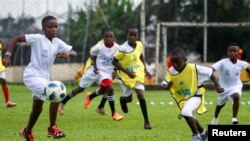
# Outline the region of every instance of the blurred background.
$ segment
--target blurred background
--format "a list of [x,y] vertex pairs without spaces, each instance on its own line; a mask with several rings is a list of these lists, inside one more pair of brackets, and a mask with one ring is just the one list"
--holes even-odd
[[[145,47],[144,54],[146,61],[154,64],[155,70],[156,83],[164,77],[167,67],[167,60],[168,52],[174,47],[178,46],[184,48],[187,53],[190,62],[209,63],[217,61],[227,55],[227,48],[229,43],[234,42],[238,43],[242,50],[241,59],[249,61],[250,31],[250,0],[154,0],[38,0],[0,0],[0,38],[7,42],[14,35],[30,33],[42,33],[41,28],[41,19],[47,15],[53,15],[58,19],[59,25],[59,37],[73,46],[78,53],[77,57],[66,60],[68,64],[76,63],[82,66],[88,57],[90,48],[101,39],[101,33],[103,28],[109,26],[114,30],[117,44],[122,44],[126,39],[126,31],[129,26],[137,26],[140,30],[140,39],[143,43]],[[29,61],[30,49],[27,44],[20,44],[14,51],[15,55],[12,56],[12,66],[26,66]],[[65,60],[57,59],[56,64],[65,63]],[[59,70],[67,73],[68,69]],[[76,70],[75,67],[69,67]]]

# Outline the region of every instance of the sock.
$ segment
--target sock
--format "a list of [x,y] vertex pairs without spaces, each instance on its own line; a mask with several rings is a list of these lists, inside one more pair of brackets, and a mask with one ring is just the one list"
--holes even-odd
[[238,121],[236,117],[233,117],[232,119],[233,123],[234,121]]
[[218,118],[214,117],[213,118],[211,122],[211,124],[217,124],[218,120]]
[[90,100],[91,100],[97,96],[99,95],[95,92],[97,91],[95,91],[89,96]]
[[9,101],[9,91],[7,86],[3,86],[5,87],[2,87],[2,91],[3,89],[4,96],[6,103]]
[[104,108],[105,104],[107,100],[107,98],[103,97],[102,97],[101,101],[98,107],[98,109]]
[[60,102],[63,103],[65,105],[70,98],[71,98],[70,95],[66,95],[66,97]]
[[107,99],[109,103],[112,114],[112,117],[115,112],[115,109],[114,96],[113,94],[109,94],[111,95],[107,95]]
[[141,109],[144,119],[145,122],[149,122],[148,118],[147,107],[145,99],[140,99],[139,101]]

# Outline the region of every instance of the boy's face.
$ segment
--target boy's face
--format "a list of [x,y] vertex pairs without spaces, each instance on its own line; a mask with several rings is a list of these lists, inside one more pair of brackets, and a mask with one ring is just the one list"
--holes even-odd
[[127,39],[130,45],[131,44],[135,44],[138,39],[138,35],[139,37],[138,33],[138,29],[134,28],[130,28],[132,29],[129,29],[127,35]]
[[179,71],[185,66],[186,60],[185,56],[184,56],[179,53],[180,54],[172,55],[171,54],[171,58],[172,64],[175,70]]
[[239,53],[239,46],[237,46],[231,45],[233,46],[229,46],[228,49],[228,57],[232,60],[236,60]]
[[49,20],[45,23],[45,24],[43,28],[44,34],[45,32],[46,37],[51,38],[53,38],[57,36],[58,29],[58,25],[57,20],[53,19]]
[[104,42],[106,46],[111,47],[113,45],[114,39],[114,33],[112,31],[109,31],[105,32],[103,36]]

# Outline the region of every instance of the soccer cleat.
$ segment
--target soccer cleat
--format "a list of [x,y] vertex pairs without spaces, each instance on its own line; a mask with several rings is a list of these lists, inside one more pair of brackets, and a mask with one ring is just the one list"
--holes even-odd
[[59,114],[62,115],[64,114],[64,104],[60,102],[58,109]]
[[233,118],[232,120],[232,124],[235,125],[239,124],[238,120],[236,119],[238,118]]
[[6,104],[7,109],[8,108],[15,107],[16,105],[17,104],[10,101],[9,100]]
[[98,108],[97,107],[96,112],[102,115],[108,115],[109,113],[103,108]]
[[206,140],[208,136],[208,131],[209,130],[205,129],[205,133],[204,134],[200,134],[200,136],[202,140],[202,141],[206,141]]
[[124,113],[128,113],[128,109],[126,101],[123,99],[126,97],[121,96],[120,99],[120,104],[121,108]]
[[213,118],[210,124],[213,125],[217,125],[218,119],[218,118],[213,117]]
[[89,109],[88,108],[91,102],[90,97],[91,93],[89,92],[87,92],[85,96],[84,107],[85,109]]
[[20,130],[19,134],[27,140],[25,141],[34,141],[34,137],[32,133],[28,133],[26,132],[26,128],[24,128]]
[[192,137],[192,141],[202,141],[202,138],[198,135],[193,135]]
[[52,137],[56,139],[65,137],[65,135],[58,127],[54,125],[55,126],[49,127],[48,128],[48,134],[47,135],[48,137]]
[[113,120],[119,121],[123,119],[123,116],[120,115],[116,112],[114,112],[113,117],[112,115]]
[[149,122],[144,122],[144,129],[152,129],[152,128]]

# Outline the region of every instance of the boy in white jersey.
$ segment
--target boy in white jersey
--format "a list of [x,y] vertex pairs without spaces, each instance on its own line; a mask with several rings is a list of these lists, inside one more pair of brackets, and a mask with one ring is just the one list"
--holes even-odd
[[240,79],[240,74],[243,69],[247,69],[246,70],[250,75],[250,70],[248,67],[248,62],[237,59],[237,57],[239,53],[239,45],[235,43],[231,43],[228,48],[228,58],[225,58],[219,61],[212,65],[212,67],[214,70],[219,72],[219,82],[221,86],[225,89],[225,92],[221,93],[218,97],[218,101],[217,105],[215,109],[214,116],[211,122],[211,124],[212,124],[216,125],[218,121],[218,117],[221,110],[225,105],[228,100],[232,101],[233,105],[232,106],[232,124],[238,124],[237,114],[238,116],[240,98],[242,93],[242,89],[243,85]]
[[6,68],[2,63],[2,51],[7,49],[7,44],[6,46],[2,40],[0,40],[0,82],[2,86],[2,90],[4,95],[6,105],[4,105],[8,108],[10,108],[16,106],[16,103],[11,102],[9,99],[9,91],[6,80],[6,76],[5,74]]
[[144,58],[142,53],[143,49],[143,45],[139,40],[138,42],[139,33],[138,29],[135,27],[130,27],[127,31],[127,40],[119,49],[116,53],[114,57],[113,64],[115,65],[119,72],[120,82],[121,87],[123,91],[123,96],[120,97],[120,101],[121,107],[124,113],[128,113],[128,110],[127,103],[132,102],[132,92],[135,91],[140,104],[140,106],[144,120],[144,128],[147,129],[152,129],[152,128],[149,121],[148,116],[146,101],[144,95],[145,88],[144,87],[144,82],[145,74],[150,77],[151,76],[149,72],[147,70],[145,66]]
[[[42,19],[42,29],[45,34],[28,34],[16,36],[11,39],[7,51],[4,56],[3,63],[7,68],[11,63],[10,57],[12,52],[16,46],[18,42],[27,42],[31,47],[31,56],[30,61],[27,67],[25,68],[23,76],[23,80],[26,87],[31,90],[32,94],[33,102],[32,109],[27,126],[20,130],[20,135],[24,137],[28,141],[33,141],[34,137],[32,133],[32,130],[40,115],[42,111],[42,109],[46,96],[44,93],[44,89],[50,80],[50,73],[51,69],[56,57],[60,57],[65,58],[71,56],[76,56],[76,52],[72,50],[72,46],[69,45],[57,37],[58,27],[57,19],[52,16],[47,16]],[[50,102],[50,124],[48,128],[48,132],[47,136],[55,138],[61,138],[65,136],[65,135],[56,125],[57,110],[60,103],[54,102]]]
[[93,63],[83,75],[77,88],[73,89],[71,93],[63,100],[64,103],[67,99],[67,101],[71,98],[80,93],[84,91],[86,87],[88,87],[97,81],[97,83],[101,85],[100,86],[95,92],[91,94],[89,93],[86,94],[84,104],[85,109],[88,109],[92,99],[97,96],[100,95],[105,94],[109,95],[107,97],[109,102],[112,114],[112,118],[117,121],[118,121],[124,118],[116,112],[115,107],[112,84],[112,74],[114,71],[114,67],[111,62],[115,53],[119,46],[118,44],[114,43],[114,34],[112,30],[108,28],[103,32],[103,36],[104,44],[100,44],[93,47],[90,52],[91,58]]
[[[89,81],[89,84],[91,84],[86,87],[88,87],[93,84],[95,83],[99,84],[99,80],[97,76],[96,78],[96,74],[92,74],[93,76],[88,75],[90,74],[85,74],[87,71],[93,64],[90,58],[91,57],[89,57],[86,62],[84,68],[81,68],[81,74],[78,75],[79,79],[78,77],[78,82],[79,84],[81,80],[83,81],[87,81],[88,80],[84,80],[80,79],[82,78],[83,75],[87,75],[87,77],[84,77],[88,79],[89,78],[95,78],[96,80],[92,79],[94,80]],[[67,95],[60,103],[58,110],[58,111],[62,116],[64,113],[64,108],[66,104],[71,98],[75,97],[78,93],[74,95],[74,94],[71,93]],[[97,109],[96,108],[96,112],[101,114],[102,115],[106,115],[110,114],[104,109],[105,104],[107,100],[107,96],[105,95],[104,94]],[[97,44],[90,48],[91,51],[94,47],[94,46],[104,44],[104,42],[102,38],[101,40],[96,43]],[[102,32],[102,36],[103,36],[106,29],[105,28]]]
[[177,103],[177,104],[180,109],[180,113],[179,118],[184,117],[192,132],[192,141],[205,141],[208,135],[208,131],[202,127],[193,114],[195,110],[199,114],[203,114],[206,110],[202,102],[202,100],[204,97],[205,88],[201,86],[203,82],[210,79],[214,82],[217,92],[223,92],[223,88],[221,88],[219,84],[216,80],[215,74],[211,68],[189,63],[186,62],[186,56],[184,50],[181,48],[174,48],[171,52],[171,61],[173,66],[168,69],[166,76],[165,81],[162,82],[163,87],[170,89],[171,94]]

